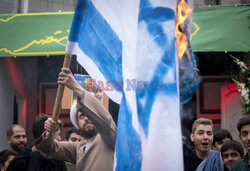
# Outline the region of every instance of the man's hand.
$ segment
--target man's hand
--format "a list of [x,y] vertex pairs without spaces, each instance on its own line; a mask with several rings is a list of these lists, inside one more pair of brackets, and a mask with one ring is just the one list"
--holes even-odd
[[62,84],[68,87],[69,89],[73,90],[77,87],[77,83],[78,84],[74,78],[74,77],[69,68],[62,68],[61,72],[59,73],[58,82],[60,84]]
[[77,82],[74,78],[74,77],[69,68],[62,68],[62,70],[59,74],[58,80],[58,84],[62,84],[66,86],[73,91],[81,98],[83,98],[84,94],[84,90]]
[[53,120],[52,118],[49,118],[45,121],[44,128],[47,132],[56,132],[59,128],[59,121],[58,123]]

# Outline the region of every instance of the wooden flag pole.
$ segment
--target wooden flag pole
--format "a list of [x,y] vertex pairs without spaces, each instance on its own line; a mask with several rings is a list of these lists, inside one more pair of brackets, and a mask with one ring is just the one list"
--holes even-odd
[[[56,96],[55,103],[53,111],[52,119],[56,122],[58,121],[60,108],[63,94],[65,86],[61,84],[59,84],[58,87]],[[73,56],[67,53],[65,55],[63,66],[65,68],[69,68],[70,66],[71,61],[72,57]]]

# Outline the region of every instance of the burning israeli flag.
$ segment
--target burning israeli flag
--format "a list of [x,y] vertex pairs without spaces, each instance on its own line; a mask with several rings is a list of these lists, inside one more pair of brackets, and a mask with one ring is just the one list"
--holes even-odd
[[78,0],[70,33],[69,40],[66,52],[72,54],[77,54],[77,60],[87,71],[91,77],[105,85],[109,84],[109,88],[102,86],[107,95],[116,102],[120,104],[118,120],[114,167],[116,171],[133,170],[155,170],[159,171],[164,170],[183,170],[183,161],[180,116],[180,105],[178,71],[178,61],[175,37],[177,0]]

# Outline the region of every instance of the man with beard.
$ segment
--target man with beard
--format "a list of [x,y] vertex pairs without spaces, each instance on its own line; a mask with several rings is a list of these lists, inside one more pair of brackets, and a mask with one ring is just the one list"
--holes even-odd
[[10,149],[16,153],[18,154],[19,152],[25,148],[27,143],[27,139],[26,134],[24,129],[21,125],[17,124],[15,124],[8,128],[8,129],[6,133],[7,138],[6,139],[9,145],[10,145]]
[[194,143],[195,149],[194,151],[184,147],[184,165],[185,171],[195,171],[195,170],[199,171],[203,170],[214,171],[218,171],[223,169],[223,164],[220,152],[213,150],[211,150],[211,146],[213,141],[213,125],[211,119],[201,118],[195,121],[192,127],[192,132],[190,136],[192,142]]
[[[35,147],[32,143],[23,150],[18,154],[15,157],[10,164],[7,171],[67,171],[64,161],[56,160],[45,159]],[[52,116],[50,116],[45,114],[41,114],[36,117],[36,118],[32,125],[32,133],[34,138],[36,138],[40,137],[45,130],[44,128],[44,124],[47,119]],[[59,133],[64,123],[60,123],[58,132],[54,133],[56,134],[55,139],[59,141],[61,140]]]
[[58,122],[53,121],[50,117],[46,122],[44,126],[46,130],[42,136],[35,140],[34,144],[35,144],[37,148],[45,157],[59,160],[63,160],[72,163],[76,164],[76,171],[97,171],[102,170],[109,171],[113,170],[114,151],[116,134],[116,126],[110,114],[98,100],[88,92],[81,87],[76,81],[73,76],[71,72],[68,68],[63,68],[58,78],[58,83],[66,86],[77,94],[78,98],[77,104],[74,104],[73,108],[70,113],[71,121],[75,127],[79,128],[81,134],[84,138],[84,140],[80,142],[62,142],[54,141],[54,133],[58,128]]

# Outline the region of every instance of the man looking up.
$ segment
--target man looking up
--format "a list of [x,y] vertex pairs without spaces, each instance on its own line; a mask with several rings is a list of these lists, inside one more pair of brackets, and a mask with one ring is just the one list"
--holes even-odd
[[6,139],[9,145],[10,145],[10,149],[16,153],[18,154],[19,152],[25,148],[27,143],[27,139],[26,134],[24,129],[21,125],[17,124],[15,124],[13,125],[7,129],[6,135]]
[[250,115],[245,115],[247,116],[243,116],[239,121],[237,125],[238,133],[239,131],[239,138],[244,147],[247,152],[247,153],[244,158],[244,159],[237,162],[232,166],[231,171],[241,171],[250,170]]
[[114,152],[116,133],[116,126],[110,114],[98,100],[88,92],[80,86],[74,78],[71,72],[68,68],[63,68],[58,78],[58,83],[65,85],[70,89],[77,94],[78,98],[77,104],[78,105],[74,104],[70,114],[71,121],[74,126],[80,130],[81,134],[85,140],[80,142],[74,142],[76,143],[54,141],[54,133],[58,128],[58,124],[50,118],[46,121],[44,125],[46,132],[34,142],[38,150],[46,157],[65,161],[76,164],[76,171],[96,171],[100,170],[111,171],[113,170]]

